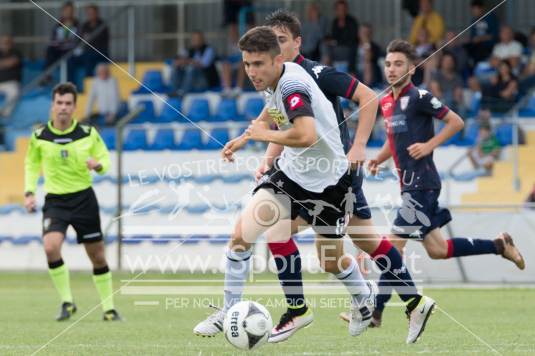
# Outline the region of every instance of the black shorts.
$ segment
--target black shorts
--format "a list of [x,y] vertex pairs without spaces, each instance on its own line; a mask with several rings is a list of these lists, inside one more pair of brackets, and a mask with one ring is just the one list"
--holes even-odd
[[353,215],[359,218],[364,220],[371,219],[371,211],[369,207],[365,196],[362,188],[364,176],[363,168],[359,168],[359,170],[352,173],[352,191],[355,195],[353,207]]
[[448,223],[452,220],[451,214],[449,210],[445,208],[440,208],[438,204],[438,200],[440,193],[440,189],[434,190],[423,190],[402,192],[402,205],[398,210],[397,215],[392,228],[392,233],[403,238],[412,238],[423,239],[428,233],[436,228],[440,228]]
[[317,233],[325,237],[332,238],[341,238],[345,235],[346,217],[343,201],[351,185],[351,176],[345,173],[336,184],[329,186],[321,193],[312,192],[303,188],[289,178],[280,170],[272,167],[262,178],[253,192],[254,193],[260,189],[269,189],[276,193],[283,194],[289,198],[291,205],[291,219],[293,220],[299,216],[303,218],[306,222],[314,228]]
[[45,198],[45,203],[43,207],[43,235],[50,232],[60,232],[65,234],[69,225],[72,225],[77,234],[77,242],[80,243],[103,241],[103,235],[101,229],[98,201],[92,187],[78,192],[63,194],[47,194]]

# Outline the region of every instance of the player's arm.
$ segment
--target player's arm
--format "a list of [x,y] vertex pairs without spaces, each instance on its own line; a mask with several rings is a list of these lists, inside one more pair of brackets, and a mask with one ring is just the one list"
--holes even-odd
[[373,90],[350,75],[346,73],[340,72],[331,67],[325,67],[318,75],[318,84],[321,90],[327,94],[347,98],[359,104],[359,120],[355,135],[355,139],[349,152],[348,157],[351,162],[361,162],[365,160],[365,148],[374,126],[378,107],[378,100],[377,96]]
[[418,160],[428,155],[437,147],[449,139],[464,127],[464,123],[460,116],[445,106],[435,97],[428,93],[424,93],[421,97],[418,103],[421,111],[430,117],[435,117],[438,119],[443,120],[446,124],[439,133],[426,142],[415,143],[408,147],[407,149],[411,157]]
[[102,139],[96,130],[97,129],[91,128],[91,135],[93,142],[92,147],[90,152],[91,156],[87,161],[87,167],[91,170],[95,170],[98,174],[102,175],[106,173],[110,166],[110,161],[109,152],[107,148]]
[[[316,143],[317,139],[317,135],[314,120],[314,114],[312,109],[310,97],[305,88],[300,88],[299,84],[287,82],[281,84],[281,90],[283,94],[283,101],[289,121],[294,125],[285,130],[274,130],[269,128],[269,122],[258,120],[254,120],[248,128],[246,132],[250,139],[278,144],[291,147],[308,147]],[[286,87],[298,88],[292,91],[285,91]]]
[[35,192],[37,187],[37,183],[39,178],[41,165],[41,155],[40,150],[35,133],[33,133],[30,140],[25,159],[25,181],[24,188],[25,202],[24,204],[27,211],[31,212],[35,211],[36,204],[35,199]]
[[378,173],[380,169],[380,165],[391,157],[392,155],[388,141],[385,141],[381,149],[378,153],[376,157],[368,162],[368,169],[374,176]]

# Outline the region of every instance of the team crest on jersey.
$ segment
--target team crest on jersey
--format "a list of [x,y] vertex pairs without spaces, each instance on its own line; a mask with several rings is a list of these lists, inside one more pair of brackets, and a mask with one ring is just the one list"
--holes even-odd
[[387,111],[392,107],[392,103],[391,102],[387,102],[382,105],[382,109],[383,111]]
[[301,95],[296,93],[291,95],[287,98],[287,101],[290,107],[290,110],[295,110],[298,108],[303,106],[304,105],[303,100],[301,97]]
[[321,65],[317,65],[312,68],[312,71],[315,75],[317,79],[319,79],[319,75],[321,72],[325,67],[326,66]]
[[405,111],[406,107],[407,108],[410,98],[409,96],[405,96],[400,98],[400,107],[402,111]]
[[268,114],[272,120],[276,123],[278,127],[280,127],[285,124],[287,123],[287,119],[285,117],[278,109],[274,108],[268,108]]

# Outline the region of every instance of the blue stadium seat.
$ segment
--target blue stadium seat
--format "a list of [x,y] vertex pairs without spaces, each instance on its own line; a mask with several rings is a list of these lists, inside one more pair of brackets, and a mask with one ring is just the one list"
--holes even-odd
[[513,125],[509,123],[503,123],[496,127],[495,132],[496,137],[500,144],[500,145],[504,146],[511,145],[513,141]]
[[214,150],[221,149],[230,139],[229,133],[227,129],[223,128],[216,128],[211,131],[210,134],[213,137],[208,137],[208,141],[204,147],[202,148],[209,150]]
[[212,121],[236,121],[239,117],[237,108],[237,104],[235,99],[224,98],[219,102],[216,115],[212,117]]
[[264,106],[264,101],[260,98],[250,98],[246,101],[244,109],[244,114],[245,120],[249,121],[257,118],[260,114]]
[[173,129],[159,129],[156,133],[153,142],[149,145],[148,150],[171,150],[176,149],[175,139],[174,134],[175,134]]
[[146,131],[142,129],[134,129],[129,131],[124,141],[123,149],[127,151],[139,150],[143,150],[147,149],[147,140]]
[[115,150],[116,146],[116,132],[114,128],[104,128],[99,131],[101,137],[109,150]]
[[533,95],[525,107],[519,111],[519,116],[522,117],[534,117],[535,119],[535,95]]
[[156,121],[161,123],[172,122],[188,122],[183,117],[183,116],[176,112],[181,112],[182,108],[182,103],[180,99],[176,98],[169,98],[166,104],[165,103],[160,114]]
[[8,123],[10,127],[17,128],[26,128],[31,126],[36,123],[46,123],[49,119],[49,114],[51,103],[50,95],[46,94],[47,95],[40,95],[33,97],[25,97],[19,101],[15,108]]
[[479,124],[474,120],[465,124],[464,140],[466,140],[471,145],[475,144],[476,141],[479,133]]
[[192,100],[187,116],[192,122],[207,121],[210,119],[210,109],[208,100],[204,98],[196,98]]
[[202,149],[203,147],[201,131],[197,129],[188,129],[184,131],[181,141],[176,148],[179,150],[183,150]]
[[133,123],[138,123],[151,122],[155,121],[155,116],[154,103],[150,100],[143,100],[145,101],[141,101],[137,104],[144,107],[143,111],[140,112],[138,116],[131,121]]
[[168,87],[164,84],[161,71],[159,70],[148,70],[144,75],[142,81],[142,85],[136,90],[131,94],[145,94],[151,92],[147,89],[149,89],[153,92],[160,93],[164,93],[168,91]]

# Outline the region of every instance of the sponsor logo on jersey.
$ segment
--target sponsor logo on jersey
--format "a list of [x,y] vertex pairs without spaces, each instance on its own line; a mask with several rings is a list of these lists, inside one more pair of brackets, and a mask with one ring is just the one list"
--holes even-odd
[[298,108],[303,106],[304,105],[303,100],[301,97],[301,95],[296,93],[291,95],[287,98],[287,101],[290,107],[290,110],[295,110]]
[[317,79],[319,79],[319,75],[321,72],[325,67],[326,66],[319,65],[312,67],[312,71],[315,75]]

